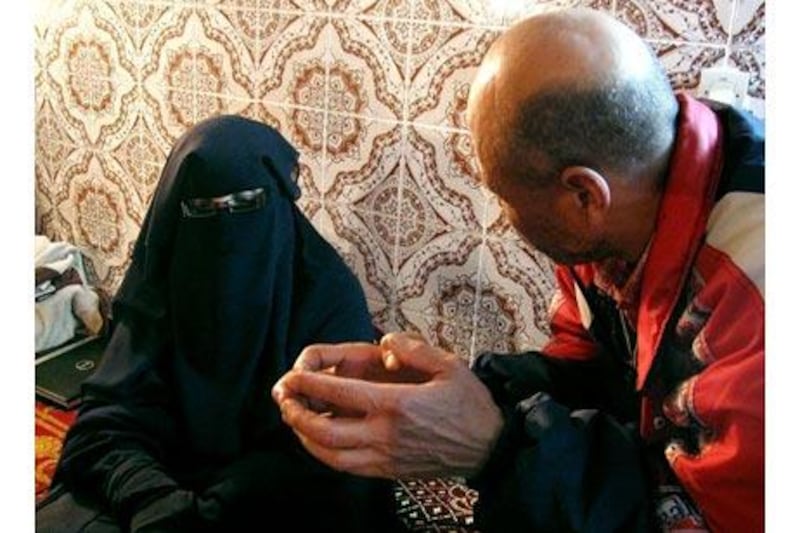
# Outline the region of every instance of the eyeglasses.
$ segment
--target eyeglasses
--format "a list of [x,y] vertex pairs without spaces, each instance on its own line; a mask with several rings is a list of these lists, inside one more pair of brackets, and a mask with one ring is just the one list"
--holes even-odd
[[186,199],[181,201],[181,210],[184,218],[205,218],[215,216],[222,212],[235,213],[244,213],[254,211],[263,207],[265,203],[266,195],[263,188],[239,191],[218,197]]

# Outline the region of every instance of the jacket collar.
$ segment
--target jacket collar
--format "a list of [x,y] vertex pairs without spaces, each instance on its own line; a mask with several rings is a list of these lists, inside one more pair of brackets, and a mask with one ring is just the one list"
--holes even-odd
[[710,108],[686,94],[677,94],[680,107],[677,136],[659,208],[659,212],[647,259],[644,266],[637,324],[637,391],[642,389],[651,368],[670,316],[676,304],[704,235],[708,216],[711,209],[722,165],[722,134],[719,120]]

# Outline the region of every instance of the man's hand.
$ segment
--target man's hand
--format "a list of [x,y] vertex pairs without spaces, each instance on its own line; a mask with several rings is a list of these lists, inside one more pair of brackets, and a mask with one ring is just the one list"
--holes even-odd
[[[374,382],[391,383],[421,383],[430,379],[430,375],[410,367],[401,367],[394,356],[388,352],[384,352],[379,346],[369,343],[343,343],[339,344],[322,344],[312,345],[304,349],[293,365],[293,371],[323,372],[332,375]],[[363,416],[363,414],[343,406],[329,403],[320,398],[301,396],[294,396],[304,406],[318,413],[332,414],[336,416]],[[286,394],[285,379],[280,379],[273,388],[273,396],[279,405]]]
[[[417,336],[400,333],[386,335],[379,346],[350,344],[331,346],[314,346],[304,351],[294,369],[281,378],[273,390],[273,396],[281,409],[284,421],[292,428],[310,453],[333,468],[360,475],[391,478],[429,476],[473,475],[485,462],[501,430],[503,422],[499,408],[493,403],[490,393],[457,356],[429,345]],[[321,412],[320,406],[325,406],[328,412]]]
[[379,346],[371,343],[343,343],[339,344],[319,344],[306,347],[292,366],[295,370],[324,371],[343,377],[348,377],[377,382],[412,383],[420,383],[430,379],[430,374],[415,368],[401,366],[392,353],[384,350]]

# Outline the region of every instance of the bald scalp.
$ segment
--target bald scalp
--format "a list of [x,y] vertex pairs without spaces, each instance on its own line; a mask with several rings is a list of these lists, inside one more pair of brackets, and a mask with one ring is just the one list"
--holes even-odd
[[[509,111],[505,117],[506,174],[540,185],[567,166],[582,165],[625,178],[646,180],[659,173],[666,164],[674,137],[677,103],[666,75],[651,49],[629,28],[609,15],[588,9],[569,9],[535,16],[515,24],[497,40],[487,55],[486,64],[491,64],[495,72],[489,83],[476,85],[476,94],[491,88],[495,100],[503,100]],[[483,105],[478,97],[475,104]]]

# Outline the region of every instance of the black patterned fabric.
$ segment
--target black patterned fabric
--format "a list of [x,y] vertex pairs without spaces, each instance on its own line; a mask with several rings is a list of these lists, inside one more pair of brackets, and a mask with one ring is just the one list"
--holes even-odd
[[472,507],[477,499],[478,493],[465,485],[463,480],[456,478],[435,478],[431,479],[398,481],[395,485],[394,493],[397,504],[397,512],[401,522],[408,530],[416,532],[455,532],[462,533],[477,531],[473,524],[473,516]]

